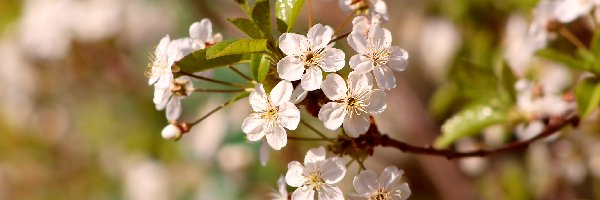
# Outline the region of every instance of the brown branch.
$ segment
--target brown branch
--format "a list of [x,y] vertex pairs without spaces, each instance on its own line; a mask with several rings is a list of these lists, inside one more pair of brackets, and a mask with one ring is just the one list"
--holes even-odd
[[343,34],[332,39],[328,44],[331,44],[337,41],[338,40],[342,39],[346,37],[350,34],[352,33],[350,32]]
[[393,147],[407,153],[427,155],[444,157],[448,159],[471,157],[483,157],[491,155],[503,153],[525,149],[534,142],[552,135],[561,129],[569,125],[577,125],[579,121],[579,117],[576,115],[572,115],[555,123],[551,123],[543,132],[528,140],[513,142],[499,148],[486,150],[486,149],[462,152],[458,152],[453,150],[437,149],[430,147],[419,147],[397,140],[391,138],[387,135],[383,134],[380,139],[380,145],[386,147]]

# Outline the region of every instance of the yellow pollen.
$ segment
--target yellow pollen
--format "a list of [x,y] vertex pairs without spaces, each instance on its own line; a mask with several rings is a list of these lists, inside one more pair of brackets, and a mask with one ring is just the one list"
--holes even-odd
[[382,190],[384,189],[379,189],[376,193],[368,198],[368,200],[391,200],[392,198],[389,192],[386,192]]

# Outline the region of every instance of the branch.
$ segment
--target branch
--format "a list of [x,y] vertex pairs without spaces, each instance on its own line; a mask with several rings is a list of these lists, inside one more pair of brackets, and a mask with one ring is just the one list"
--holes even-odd
[[418,154],[444,157],[448,159],[471,157],[483,157],[491,155],[503,153],[525,149],[534,142],[550,136],[561,129],[569,125],[577,125],[579,121],[579,117],[576,115],[571,115],[553,124],[549,124],[543,132],[528,140],[515,142],[507,144],[506,146],[494,149],[484,150],[486,149],[472,151],[458,152],[453,150],[437,149],[430,147],[422,147],[414,146],[410,144],[390,138],[388,135],[381,135],[381,146],[388,147],[393,147],[398,149],[401,151],[408,153]]
[[328,45],[333,43],[337,41],[338,40],[342,39],[346,37],[350,34],[352,33],[350,32],[343,34],[332,39],[328,44]]

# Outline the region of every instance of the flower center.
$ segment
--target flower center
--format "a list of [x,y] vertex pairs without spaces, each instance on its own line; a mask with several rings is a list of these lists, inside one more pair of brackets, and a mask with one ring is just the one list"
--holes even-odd
[[306,186],[307,185],[313,189],[319,190],[319,189],[324,182],[322,181],[320,172],[313,172],[307,177],[308,179]]
[[187,88],[187,84],[189,83],[189,80],[181,79],[175,79],[172,83],[170,88],[173,94],[177,96],[188,96],[190,93],[191,88]]
[[352,117],[354,113],[358,115],[361,113],[358,111],[366,112],[366,109],[365,111],[364,106],[366,106],[365,100],[359,96],[348,96],[344,101],[344,103],[346,107],[346,110],[349,114],[350,112],[350,117]]
[[277,114],[278,110],[275,108],[269,108],[264,114],[262,118],[264,119],[271,120],[277,119]]
[[391,51],[388,49],[385,49],[376,51],[367,56],[370,57],[372,59],[375,66],[383,66],[387,65]]
[[389,192],[386,192],[382,190],[384,189],[379,189],[377,192],[369,197],[368,196],[368,200],[392,200],[392,198]]
[[304,63],[305,69],[307,69],[312,66],[317,64],[321,58],[320,52],[321,54],[322,50],[323,49],[320,49],[315,52],[307,52],[304,57]]

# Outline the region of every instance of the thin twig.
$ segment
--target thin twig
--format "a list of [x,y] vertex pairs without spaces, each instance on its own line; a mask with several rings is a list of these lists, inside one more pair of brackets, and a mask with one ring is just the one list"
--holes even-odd
[[194,92],[199,92],[216,93],[229,93],[242,92],[247,91],[242,89],[228,90],[211,89],[200,88],[196,88],[195,90],[194,88]]
[[327,141],[327,139],[321,138],[305,138],[301,137],[287,136],[288,140],[306,141]]
[[191,123],[189,123],[189,126],[190,128],[199,123],[210,116],[218,111],[223,108],[235,102],[237,102],[237,100],[235,101],[234,102],[232,98],[231,100],[229,100],[217,107],[210,111],[206,114],[197,120]]
[[547,127],[543,132],[528,140],[513,142],[499,148],[488,150],[483,149],[474,151],[458,152],[453,150],[437,149],[430,147],[419,147],[400,141],[391,138],[387,135],[381,135],[381,146],[388,147],[393,147],[407,153],[427,155],[444,157],[448,159],[471,157],[482,157],[524,149],[528,147],[531,143],[550,136],[561,129],[569,125],[576,125],[579,121],[579,117],[576,115],[572,115],[567,117],[558,123],[549,125]]
[[353,158],[351,160],[346,163],[345,167],[347,168],[357,159]]
[[325,135],[309,124],[303,120],[300,120],[300,123],[312,130],[312,131],[316,133],[322,138],[327,140],[331,142],[335,141],[331,138],[326,137]]
[[360,167],[361,168],[359,169],[366,170],[366,168],[362,160],[358,159],[357,157],[356,160]]
[[230,69],[236,73],[237,74],[244,79],[248,81],[252,81],[252,79],[246,75],[244,74],[236,68],[234,66],[230,65],[228,65],[229,69]]
[[351,34],[351,32],[350,32],[343,34],[332,39],[328,44],[330,44],[346,37],[350,35],[348,34]]
[[582,49],[586,49],[587,48],[584,43],[580,40],[570,31],[566,28],[565,27],[561,27],[559,30],[559,33],[571,43],[578,48]]
[[199,76],[192,73],[190,73],[183,71],[179,71],[178,73],[194,78],[214,83],[228,86],[241,88],[243,89],[248,88],[245,86],[240,84],[227,82],[213,79],[204,77],[203,76]]

